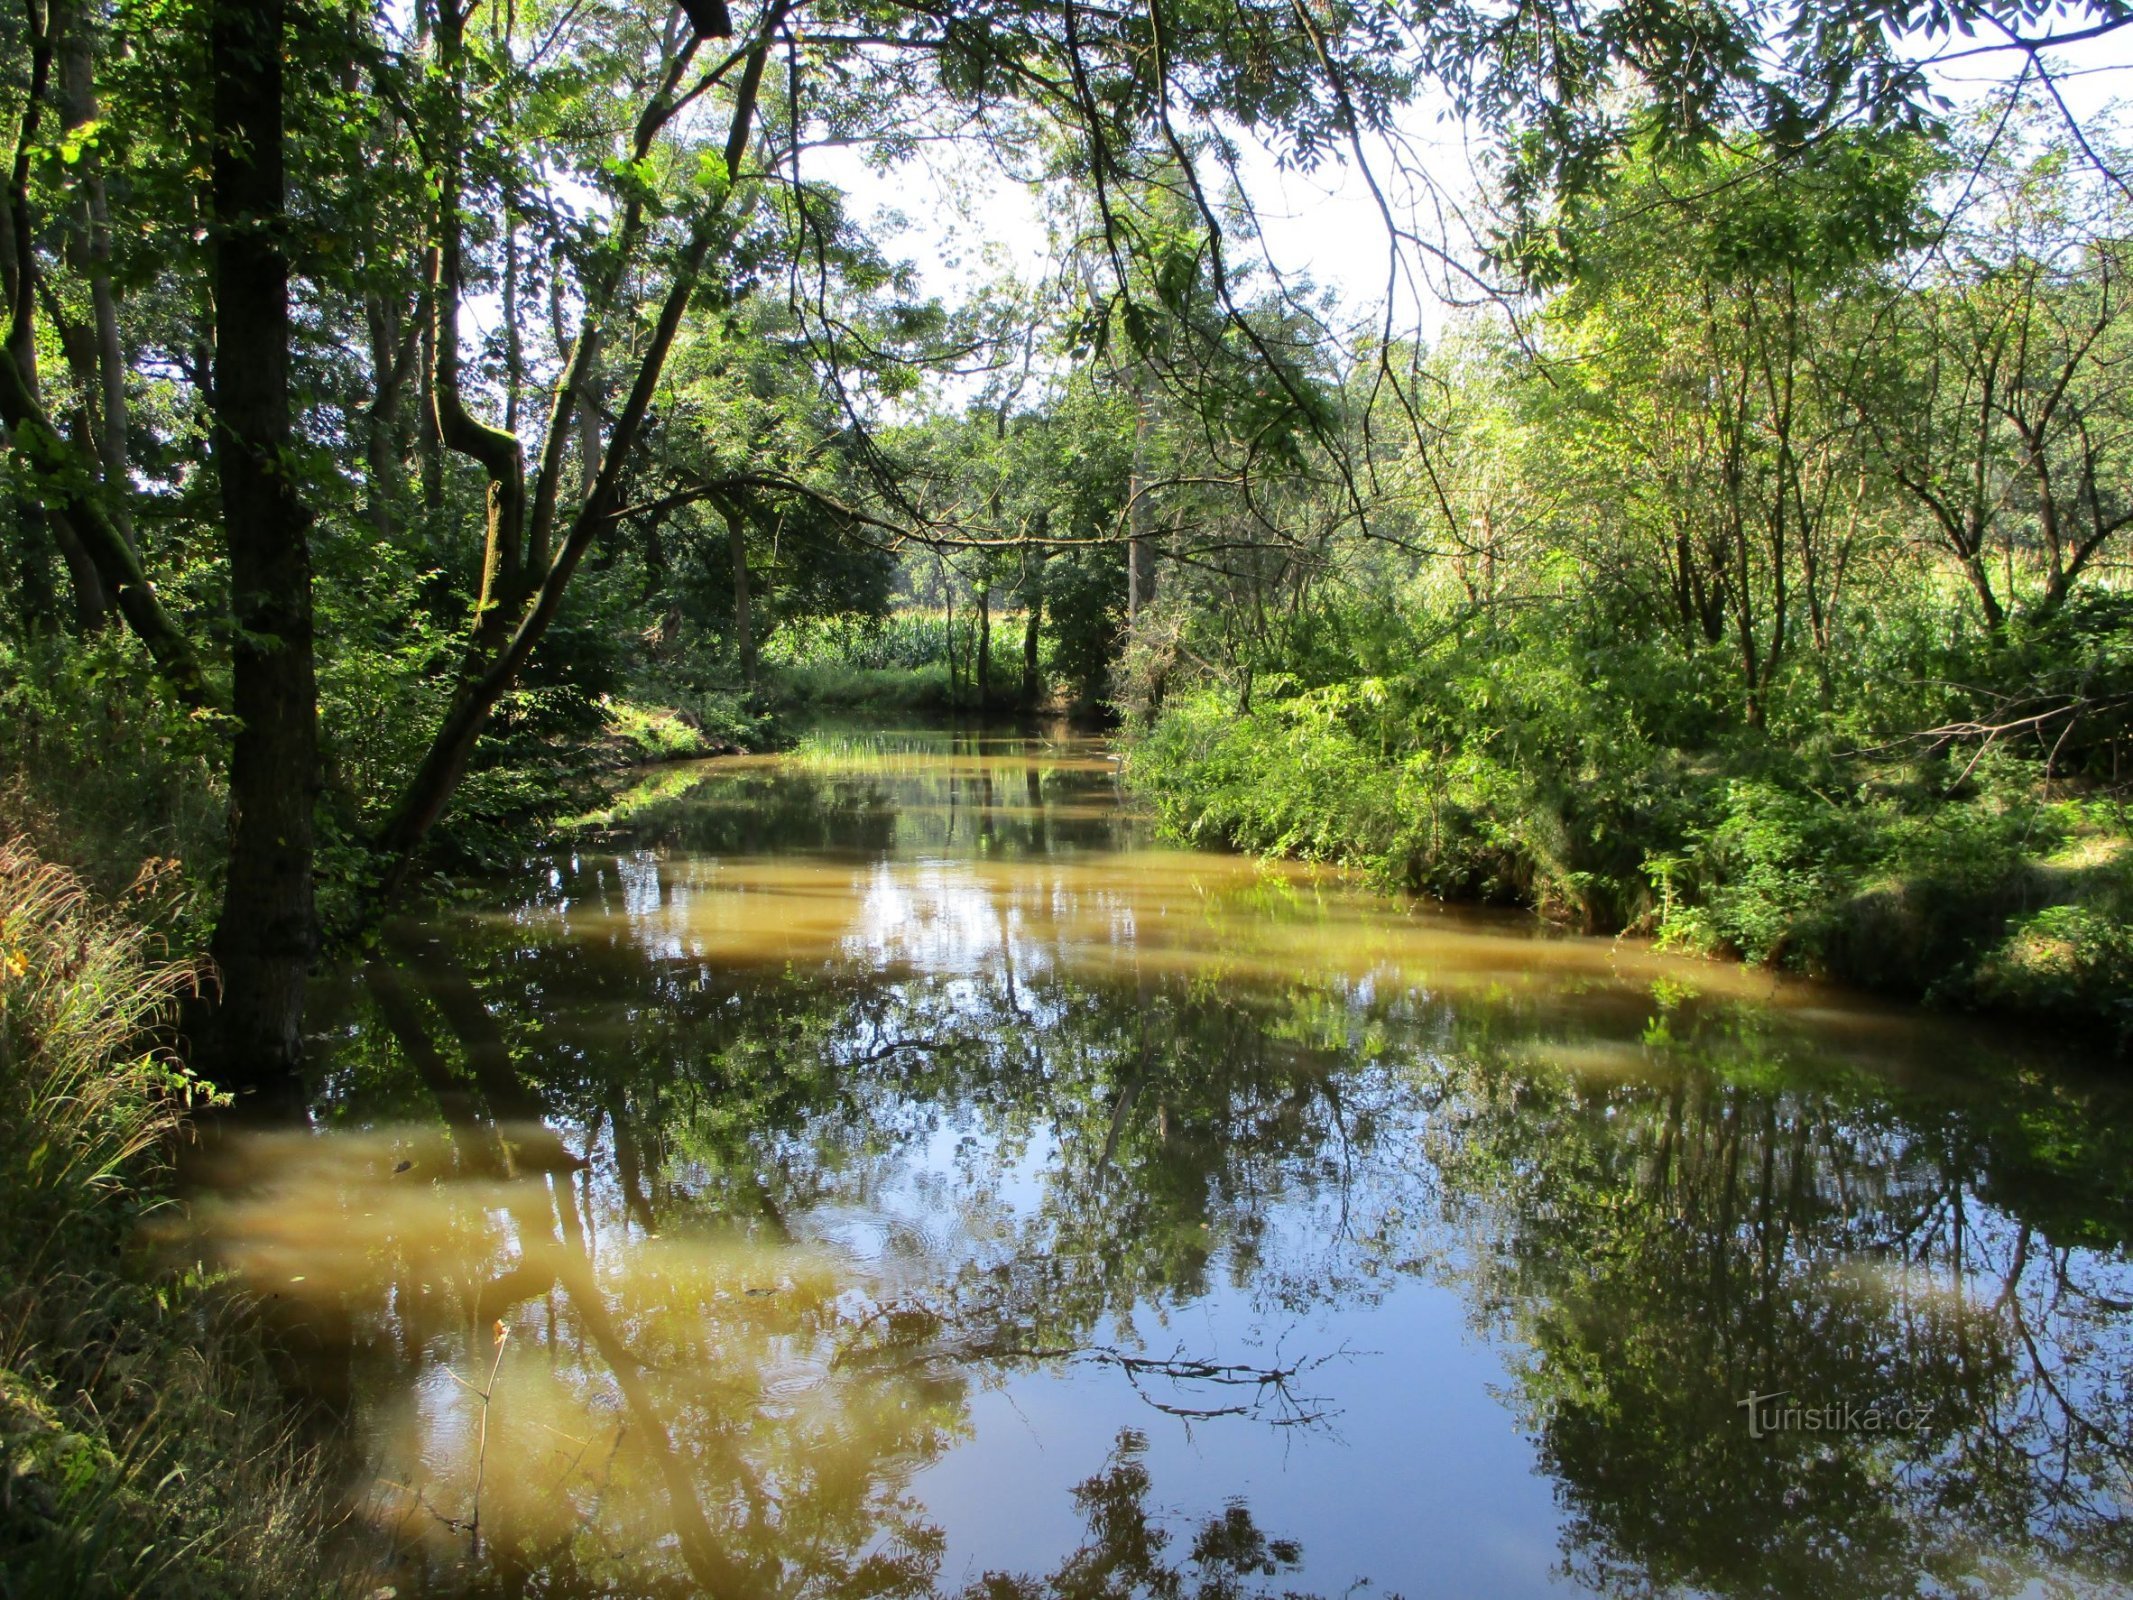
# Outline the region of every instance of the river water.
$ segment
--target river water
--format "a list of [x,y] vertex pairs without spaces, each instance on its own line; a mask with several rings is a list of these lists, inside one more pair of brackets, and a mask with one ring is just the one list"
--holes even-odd
[[666,770],[625,820],[504,878],[467,884],[458,910],[394,926],[373,960],[322,985],[314,1127],[236,1141],[194,1209],[201,1249],[291,1313],[321,1391],[345,1406],[351,1506],[398,1593],[1101,1596],[2110,1594],[2133,1588],[2133,1102],[2049,1042],[1870,1004],[1765,974],[1370,896],[1311,870],[1159,846],[1098,740],[917,731],[818,733],[792,754]]

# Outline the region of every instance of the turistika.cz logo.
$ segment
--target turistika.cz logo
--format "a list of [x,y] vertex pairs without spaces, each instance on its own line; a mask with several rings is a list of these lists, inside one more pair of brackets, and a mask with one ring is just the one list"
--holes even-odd
[[1932,1403],[1906,1403],[1893,1409],[1847,1401],[1808,1405],[1793,1401],[1785,1403],[1793,1392],[1786,1390],[1763,1394],[1753,1393],[1737,1403],[1747,1414],[1748,1435],[1754,1440],[1781,1433],[1862,1433],[1913,1432],[1928,1426],[1933,1408]]

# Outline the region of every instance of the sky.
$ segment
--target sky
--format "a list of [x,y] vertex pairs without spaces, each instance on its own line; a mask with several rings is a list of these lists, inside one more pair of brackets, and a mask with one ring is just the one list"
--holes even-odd
[[[967,157],[960,164],[938,148],[886,174],[870,170],[856,150],[811,152],[813,174],[845,186],[860,211],[901,216],[881,237],[891,253],[913,261],[924,289],[952,303],[1002,261],[1027,278],[1040,277],[1048,266],[1040,201],[1025,187]],[[1243,143],[1242,177],[1257,209],[1266,259],[1292,283],[1302,274],[1334,293],[1347,320],[1374,321],[1381,316],[1388,285],[1388,238],[1382,212],[1353,161],[1331,161],[1312,174],[1283,169],[1269,150],[1247,139]],[[2063,50],[2051,56],[2068,107],[2087,125],[2106,117],[2113,99],[2133,100],[2133,26]],[[1395,133],[1405,155],[1449,197],[1475,193],[1478,149],[1440,100],[1413,105]],[[1935,87],[1959,108],[1990,96],[2010,79],[2020,61],[2010,52],[1962,55],[1929,68]],[[1434,336],[1450,312],[1443,295],[1457,283],[1418,280],[1411,266],[1399,284],[1395,319],[1400,328]],[[1365,146],[1396,216],[1427,238],[1444,236],[1435,214],[1415,215],[1416,194],[1400,186],[1382,139]],[[1933,44],[1920,40],[1914,54],[1923,61],[1974,50],[1978,42],[1958,38]]]

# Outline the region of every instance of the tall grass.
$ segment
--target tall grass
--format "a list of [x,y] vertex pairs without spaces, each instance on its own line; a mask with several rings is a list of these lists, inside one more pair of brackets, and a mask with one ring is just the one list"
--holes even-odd
[[957,709],[957,690],[944,663],[910,668],[845,667],[832,662],[821,662],[767,667],[762,688],[765,699],[785,712],[832,710],[888,712],[945,712]]
[[83,883],[68,869],[38,859],[21,840],[0,844],[0,1086],[10,1114],[2,1129],[12,1199],[63,1213],[118,1181],[127,1167],[140,1165],[177,1126],[185,1080],[155,1048],[138,1049],[147,1028],[193,979],[189,966],[149,960],[144,930],[98,914]]
[[19,839],[0,844],[0,1217],[0,1546],[0,1596],[274,1596],[332,1592],[321,1568],[323,1484],[267,1374],[263,1345],[244,1305],[199,1273],[160,1266],[137,1240],[141,1217],[167,1201],[167,1158],[191,1105],[208,1092],[160,1045],[159,1030],[195,969],[155,958],[147,931],[99,905],[74,873],[38,858]]

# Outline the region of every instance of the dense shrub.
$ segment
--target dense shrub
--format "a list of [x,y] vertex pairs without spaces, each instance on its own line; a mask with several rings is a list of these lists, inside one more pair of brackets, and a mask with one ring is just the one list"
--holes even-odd
[[[1282,672],[1258,677],[1251,703],[1212,679],[1171,695],[1135,742],[1128,770],[1174,837],[1354,866],[1382,884],[1443,896],[1520,902],[1585,930],[1647,932],[1676,947],[1777,965],[1949,1004],[2042,1010],[2123,1033],[2133,986],[2133,871],[2123,810],[2106,801],[2065,799],[2067,755],[2089,789],[2116,766],[2118,645],[2098,643],[2109,601],[2065,620],[1984,639],[1919,626],[1930,606],[1894,604],[1836,658],[1782,679],[1763,728],[1749,725],[1725,690],[1723,665],[1565,604],[1537,607],[1513,626],[1357,607],[1298,630]],[[1993,707],[2073,705],[2086,713],[2044,722],[2045,742],[1980,734]]]

